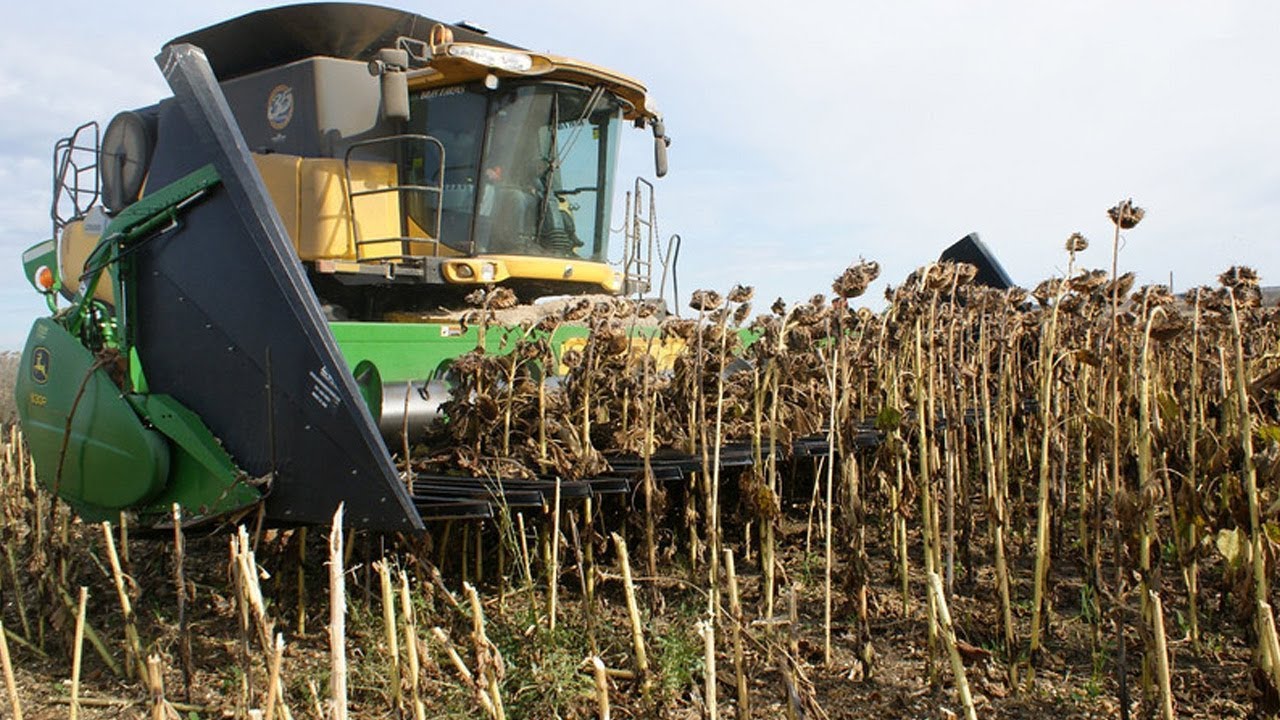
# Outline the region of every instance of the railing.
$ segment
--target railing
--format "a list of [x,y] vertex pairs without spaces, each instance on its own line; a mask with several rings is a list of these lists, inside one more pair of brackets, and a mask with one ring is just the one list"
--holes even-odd
[[[416,242],[434,242],[434,254],[438,254],[443,206],[445,151],[442,143],[432,136],[419,134],[399,134],[352,143],[345,151],[344,158],[345,187],[352,237],[354,241],[357,260],[384,260],[413,257],[409,244]],[[385,187],[354,191],[351,169],[352,156],[355,151],[375,145],[406,141],[417,141],[435,146],[438,151],[439,164],[437,170],[438,184],[403,184],[398,181]],[[408,214],[402,203],[400,217],[401,233],[398,237],[363,238],[357,216],[355,200],[358,198],[395,192],[398,199],[402,199],[401,193],[417,193],[430,197],[434,194],[436,200],[433,228],[423,228],[431,234],[430,238],[408,237],[405,225]],[[389,242],[399,242],[401,251],[399,255],[365,256],[363,249],[370,245],[384,244]]]
[[52,165],[53,190],[50,214],[53,225],[53,237],[57,237],[64,226],[74,220],[84,217],[99,199],[100,189],[99,164],[100,135],[98,122],[88,122],[77,127],[70,136],[58,140],[53,148]]
[[625,226],[624,253],[624,263],[625,293],[643,297],[649,293],[652,283],[652,260],[656,244],[657,230],[656,204],[653,184],[641,177],[637,177],[634,184],[634,190],[627,195],[627,221]]

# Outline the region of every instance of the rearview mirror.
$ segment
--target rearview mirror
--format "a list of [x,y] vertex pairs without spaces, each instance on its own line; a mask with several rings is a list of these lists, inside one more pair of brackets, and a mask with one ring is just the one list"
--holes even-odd
[[411,57],[406,49],[387,48],[379,51],[377,58],[370,61],[367,66],[370,74],[380,79],[382,106],[382,118],[389,120],[408,120],[411,116],[406,71]]
[[666,136],[664,124],[659,118],[652,123],[654,139],[655,163],[655,173],[657,177],[664,177],[668,171],[668,156],[667,149],[670,143],[670,139]]

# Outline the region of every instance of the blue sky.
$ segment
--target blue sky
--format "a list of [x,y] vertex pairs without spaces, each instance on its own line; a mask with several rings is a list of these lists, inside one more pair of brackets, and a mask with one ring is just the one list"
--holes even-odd
[[[604,64],[645,81],[663,110],[672,138],[670,176],[658,182],[660,229],[682,234],[681,289],[755,284],[764,307],[776,296],[795,299],[829,289],[830,280],[858,257],[877,260],[885,269],[874,295],[969,231],[978,231],[1015,280],[1025,285],[1066,270],[1062,242],[1076,230],[1093,241],[1081,262],[1098,268],[1110,264],[1109,206],[1130,195],[1149,212],[1144,223],[1126,236],[1120,262],[1147,283],[1174,279],[1175,289],[1208,282],[1234,262],[1254,265],[1269,285],[1280,281],[1280,64],[1280,4],[1264,2],[857,2],[594,2],[547,0],[539,3],[407,2],[398,6],[444,20],[470,19],[506,41]],[[78,1],[22,4],[6,9],[6,41],[0,45],[0,348],[20,348],[31,320],[45,310],[20,273],[19,252],[49,235],[50,151],[54,141],[81,122],[152,102],[168,93],[152,58],[166,39],[263,5],[237,1],[194,4]],[[619,189],[638,173],[651,174],[651,142],[639,131],[627,139]]]

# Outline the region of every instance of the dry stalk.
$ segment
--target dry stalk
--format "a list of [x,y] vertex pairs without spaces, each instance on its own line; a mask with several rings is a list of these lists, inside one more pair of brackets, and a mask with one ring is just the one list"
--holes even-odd
[[477,592],[471,584],[463,582],[463,589],[471,605],[473,629],[473,639],[476,650],[478,669],[484,680],[484,689],[491,700],[494,720],[505,720],[505,711],[501,695],[500,681],[503,674],[503,663],[500,653],[486,635],[483,607]]
[[178,720],[177,711],[166,701],[165,696],[163,678],[163,670],[160,656],[153,654],[146,660],[147,674],[147,683],[151,700],[151,714],[152,720]]
[[704,697],[708,720],[719,720],[719,710],[717,696],[717,684],[715,626],[713,619],[701,620],[697,625],[697,631],[704,641],[704,662],[705,674]]
[[23,716],[21,703],[12,666],[7,637],[2,620],[0,620],[0,668],[3,672],[14,720],[22,720]]
[[102,527],[115,586],[122,611],[125,628],[126,648],[126,671],[131,677],[135,671],[138,678],[146,678],[148,674],[147,662],[143,655],[132,607],[125,585],[124,575],[121,566],[120,556],[117,554],[115,542],[109,522],[103,522]]
[[831,641],[832,603],[833,536],[834,474],[838,448],[837,421],[837,372],[840,354],[839,337],[837,337],[833,348],[829,372],[829,405],[828,460],[826,470],[826,480],[824,546],[824,665],[829,669],[833,662]]
[[[270,657],[269,671],[268,692],[263,715],[266,720],[273,720],[277,703],[280,698],[281,676],[281,670],[285,644],[282,634],[277,633]],[[282,713],[282,717],[287,717],[288,713]]]
[[345,627],[346,605],[344,563],[344,541],[342,524],[344,505],[340,503],[333,517],[329,543],[329,578],[330,612],[329,639],[331,672],[330,683],[333,720],[347,720],[348,715],[347,694],[347,669],[345,639]]
[[302,527],[297,532],[297,565],[295,583],[296,581],[296,633],[300,636],[306,633],[306,593],[305,570],[307,534],[307,527]]
[[626,542],[618,533],[611,533],[616,548],[623,575],[625,595],[632,633],[633,647],[636,659],[636,667],[642,683],[642,692],[646,702],[650,702],[652,681],[650,677],[648,659],[644,641],[643,626],[637,602]]
[[1039,360],[1040,385],[1038,399],[1041,425],[1040,450],[1038,471],[1037,523],[1033,588],[1031,636],[1029,653],[1032,672],[1041,646],[1041,636],[1047,619],[1045,589],[1049,567],[1050,483],[1050,437],[1053,425],[1051,413],[1054,372],[1056,357],[1058,314],[1061,303],[1062,290],[1055,293],[1047,322],[1047,331],[1041,341]]
[[392,709],[394,714],[399,714],[402,705],[401,684],[402,673],[400,659],[394,595],[391,570],[385,559],[374,564],[374,568],[379,573],[385,635],[391,662],[391,671]]
[[733,648],[733,657],[737,698],[737,709],[736,718],[743,720],[750,717],[749,695],[746,677],[742,631],[744,620],[740,599],[733,552],[731,548],[724,548],[725,568],[728,582]]
[[[1260,644],[1267,655],[1273,658],[1280,658],[1280,638],[1277,634],[1272,607],[1269,603],[1260,600],[1257,604],[1258,616],[1261,620]],[[1272,682],[1276,687],[1280,687],[1280,662],[1272,661],[1270,665],[1270,674]]]
[[86,608],[88,594],[87,587],[80,587],[73,645],[72,671],[70,689],[70,720],[77,720],[80,708],[79,700],[80,680]]
[[455,670],[466,685],[474,690],[479,701],[487,714],[491,717],[496,717],[496,710],[493,704],[491,696],[478,684],[473,673],[467,666],[446,632],[441,627],[433,627],[432,634],[435,639],[441,645]]
[[548,576],[548,629],[554,632],[557,622],[557,610],[560,536],[561,496],[561,477],[557,475],[555,481],[553,508],[552,529],[550,540]]
[[191,641],[186,613],[187,589],[184,570],[185,558],[185,544],[182,526],[182,511],[179,503],[173,503],[172,511],[174,542],[173,557],[173,578],[176,592],[179,635],[179,650],[182,667],[184,699],[189,702],[191,698],[191,683],[193,672],[193,665]]
[[1166,720],[1174,720],[1173,700],[1170,681],[1171,677],[1171,670],[1164,624],[1162,603],[1158,594],[1154,591],[1148,591],[1149,601],[1151,605],[1152,627],[1154,638],[1156,666],[1160,693],[1162,717]]
[[404,642],[408,664],[408,680],[412,712],[414,720],[425,720],[425,708],[421,700],[420,687],[420,660],[418,650],[418,635],[416,621],[416,612],[412,604],[408,576],[402,569],[399,574],[401,611],[404,623]]
[[[99,657],[112,674],[119,678],[124,676],[124,671],[116,661],[100,636],[86,620],[84,628],[85,637],[90,643]],[[72,613],[76,613],[76,603],[64,588],[58,588],[58,593],[65,608]],[[38,652],[33,646],[32,649]]]
[[938,619],[943,638],[948,650],[958,696],[964,709],[967,720],[976,720],[977,716],[967,679],[962,658],[957,647],[955,632],[947,604],[941,578],[935,573],[931,571],[928,575],[928,582],[938,610]]
[[594,655],[590,658],[592,667],[595,684],[598,713],[599,720],[611,720],[611,713],[608,680],[608,675],[604,664],[600,657]]

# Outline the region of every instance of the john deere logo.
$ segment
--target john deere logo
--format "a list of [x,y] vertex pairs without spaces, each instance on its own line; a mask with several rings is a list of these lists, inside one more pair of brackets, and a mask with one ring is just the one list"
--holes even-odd
[[294,100],[292,88],[286,85],[278,85],[271,91],[267,103],[267,118],[271,127],[276,130],[282,130],[290,123],[294,110]]
[[35,383],[40,384],[44,384],[48,381],[48,376],[50,357],[50,353],[48,349],[44,347],[36,347],[33,351],[32,355],[31,370],[31,376]]

